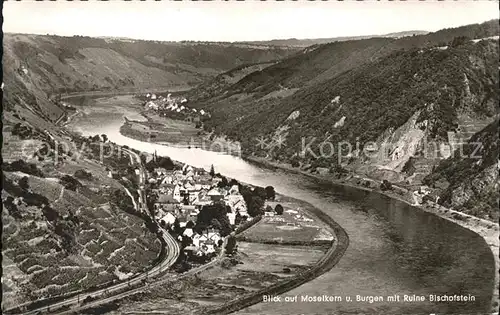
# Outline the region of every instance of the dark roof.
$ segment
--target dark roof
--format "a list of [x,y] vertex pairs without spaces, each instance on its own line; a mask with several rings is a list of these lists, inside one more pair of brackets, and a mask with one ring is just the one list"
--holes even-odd
[[157,202],[160,203],[178,203],[178,201],[174,199],[172,195],[166,194],[161,194],[159,197]]

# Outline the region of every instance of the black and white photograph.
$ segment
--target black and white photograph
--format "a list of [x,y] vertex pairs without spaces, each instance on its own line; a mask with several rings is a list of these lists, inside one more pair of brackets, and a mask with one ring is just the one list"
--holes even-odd
[[75,314],[144,315],[484,315],[499,314],[499,172],[499,0],[417,1],[120,1],[3,1],[2,6],[2,289],[1,313],[8,315]]

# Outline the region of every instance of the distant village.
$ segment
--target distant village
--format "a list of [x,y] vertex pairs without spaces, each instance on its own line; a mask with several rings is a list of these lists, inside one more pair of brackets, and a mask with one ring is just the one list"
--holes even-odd
[[180,114],[189,117],[194,122],[199,122],[201,118],[205,117],[210,118],[210,113],[203,109],[191,108],[187,106],[188,100],[184,97],[174,97],[170,92],[166,97],[154,94],[155,93],[148,93],[145,97],[146,99],[144,105],[145,110],[150,110],[158,112],[161,116],[170,116],[173,114]]
[[[182,245],[183,251],[186,256],[202,261],[212,258],[220,249],[223,244],[224,237],[229,235],[237,225],[245,222],[254,216],[262,214],[269,216],[274,216],[274,209],[264,209],[264,199],[268,196],[252,197],[252,190],[234,180],[228,181],[225,177],[215,173],[213,166],[210,172],[187,165],[180,167],[155,167],[164,163],[157,161],[165,157],[157,157],[156,152],[152,160],[146,164],[148,175],[148,197],[151,213],[159,224],[173,234]],[[239,190],[246,189],[246,198]],[[248,201],[253,209],[249,215]]]

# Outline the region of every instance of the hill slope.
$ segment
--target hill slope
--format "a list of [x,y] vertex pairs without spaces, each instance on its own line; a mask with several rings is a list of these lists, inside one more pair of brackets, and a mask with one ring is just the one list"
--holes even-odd
[[256,41],[244,42],[247,43],[258,45],[288,46],[297,47],[306,47],[314,45],[325,44],[334,42],[367,39],[377,37],[399,38],[402,37],[418,35],[424,35],[430,32],[419,30],[415,30],[413,31],[408,31],[398,32],[381,35],[372,35],[352,36],[348,36],[329,38],[302,39],[291,38],[289,39],[279,39],[264,41]]
[[301,88],[305,85],[313,85],[323,82],[336,76],[343,72],[353,69],[363,64],[373,62],[400,50],[406,50],[414,48],[427,48],[447,45],[453,38],[463,36],[471,39],[498,36],[499,32],[498,20],[456,28],[443,30],[423,35],[399,38],[374,38],[336,42],[323,45],[314,45],[306,48],[262,70],[251,73],[238,82],[227,87],[225,91],[225,96],[241,93],[256,93],[260,97],[269,93],[286,89]]
[[[339,165],[378,179],[388,179],[413,189],[423,184],[422,180],[445,158],[498,116],[498,32],[498,20],[480,24],[445,30],[425,35],[398,39],[374,38],[366,40],[341,42],[312,47],[265,68],[254,71],[235,83],[205,84],[203,90],[195,89],[187,93],[194,106],[210,110],[211,118],[204,121],[205,129],[241,142],[245,153],[299,166],[303,169],[315,171],[322,167],[335,173]],[[215,87],[211,93],[206,91],[208,85]]]
[[472,215],[489,219],[493,221],[498,221],[499,217],[498,208],[498,177],[499,173],[498,154],[498,124],[499,122],[497,118],[485,128],[473,136],[462,148],[462,155],[458,152],[453,156],[441,162],[432,174],[428,175],[423,181],[431,186],[437,186],[441,191],[440,196],[444,204],[458,210]]
[[[16,34],[5,34],[3,42],[4,51],[3,58],[3,75],[6,93],[5,101],[7,106],[20,103],[30,107],[39,115],[51,120],[57,119],[65,110],[47,101],[47,98],[62,93],[101,90],[149,90],[157,88],[170,89],[195,85],[222,72],[243,64],[273,61],[284,57],[297,50],[292,48],[266,48],[247,45],[207,43],[180,43],[102,39],[77,36],[69,37]],[[25,91],[30,91],[32,95],[27,95]]]

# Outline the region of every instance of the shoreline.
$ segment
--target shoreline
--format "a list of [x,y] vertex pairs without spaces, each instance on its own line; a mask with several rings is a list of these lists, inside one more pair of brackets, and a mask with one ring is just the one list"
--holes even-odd
[[[491,313],[498,313],[499,309],[499,290],[500,286],[499,281],[500,277],[499,238],[499,224],[479,218],[432,203],[429,205],[417,205],[413,204],[402,196],[395,193],[389,193],[392,191],[382,191],[376,188],[368,188],[348,181],[353,179],[373,182],[379,184],[379,181],[357,175],[345,180],[337,180],[320,175],[311,173],[282,164],[277,163],[253,156],[242,156],[245,161],[270,168],[285,171],[323,181],[327,181],[337,185],[341,185],[370,192],[375,192],[400,201],[426,212],[431,213],[448,221],[461,226],[481,236],[491,251],[495,262],[494,287],[490,307]],[[393,185],[393,188],[407,193],[406,189]],[[469,222],[474,220],[474,223]]]
[[[280,194],[296,202],[307,204],[309,207],[304,211],[315,217],[331,229],[333,239],[327,243],[331,244],[323,256],[317,261],[306,271],[299,273],[288,279],[276,283],[270,286],[251,293],[247,296],[242,297],[217,306],[204,308],[202,314],[210,314],[219,315],[232,313],[262,302],[262,296],[279,295],[285,293],[313,280],[331,270],[341,259],[349,246],[349,237],[346,231],[332,218],[320,209],[305,201]],[[275,245],[283,245],[281,244],[272,244]]]

